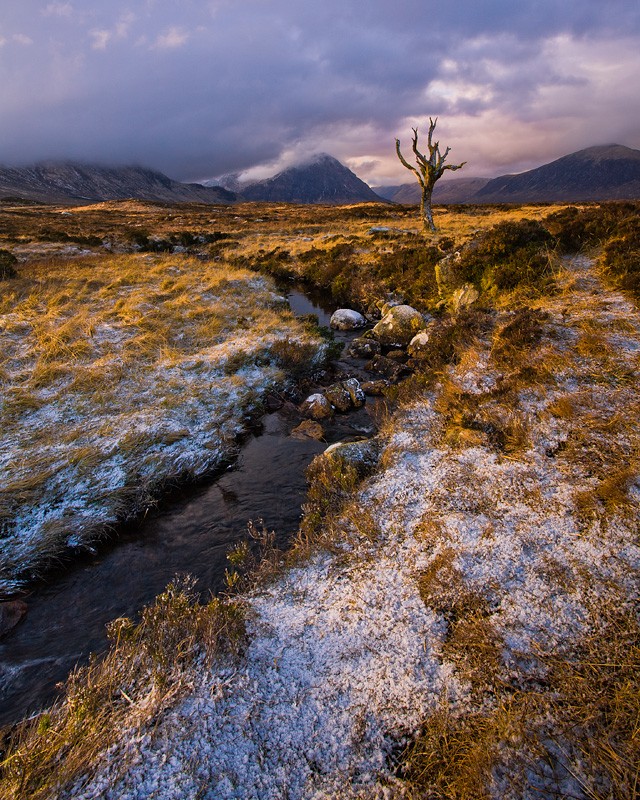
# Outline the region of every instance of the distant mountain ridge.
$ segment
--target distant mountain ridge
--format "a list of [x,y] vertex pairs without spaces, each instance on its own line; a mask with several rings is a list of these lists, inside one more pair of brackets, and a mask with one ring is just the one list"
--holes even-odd
[[[25,167],[0,167],[0,200],[9,197],[33,202],[71,204],[126,199],[169,202],[230,203],[236,201],[252,201],[339,205],[366,202],[392,202],[410,204],[420,202],[420,192],[417,182],[373,189],[338,160],[326,154],[320,154],[305,162],[288,168],[268,179],[246,183],[239,182],[237,173],[203,184],[178,182],[155,170],[137,166],[112,167],[65,162],[48,162]],[[526,172],[494,178],[462,177],[442,181],[436,185],[433,198],[435,203],[445,204],[464,203],[475,204],[494,203],[563,202],[640,199],[640,151],[616,144],[586,148]]]
[[[640,151],[617,144],[590,147],[570,154],[531,170],[515,175],[505,175],[491,179],[481,178],[455,178],[436,184],[433,197],[435,203],[443,204],[466,203],[474,204],[491,203],[567,202],[640,199]],[[396,203],[412,204],[420,202],[420,188],[415,181],[397,186],[375,188],[378,193]]]
[[0,167],[0,199],[9,196],[44,203],[56,203],[69,204],[124,199],[135,199],[172,202],[229,203],[235,201],[235,195],[221,187],[208,187],[191,183],[187,184],[172,180],[161,172],[139,166],[110,167],[69,162],[49,162],[26,167]]
[[250,183],[239,191],[240,198],[247,201],[287,202],[306,204],[324,204],[337,205],[364,202],[385,202],[369,186],[338,160],[327,154],[323,153],[306,162],[288,168],[270,178]]
[[529,171],[515,175],[505,175],[489,181],[475,194],[475,202],[551,202],[635,199],[640,198],[640,151],[616,144],[586,148]]
[[[448,204],[467,203],[491,179],[476,177],[462,177],[445,180],[436,184],[433,194],[433,201],[438,204]],[[374,191],[381,196],[395,203],[404,204],[415,204],[420,202],[421,190],[418,182],[409,183],[386,187],[373,187]]]

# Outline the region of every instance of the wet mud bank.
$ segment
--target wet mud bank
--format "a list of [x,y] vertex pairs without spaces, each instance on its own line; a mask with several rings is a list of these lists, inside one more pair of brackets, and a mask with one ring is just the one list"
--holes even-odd
[[[307,489],[305,474],[308,464],[331,443],[366,438],[375,433],[383,402],[371,397],[363,408],[323,421],[323,440],[290,435],[303,419],[294,398],[274,397],[276,409],[265,415],[241,445],[235,463],[207,483],[178,490],[141,521],[123,527],[113,539],[101,546],[95,554],[86,554],[20,598],[22,618],[0,638],[0,725],[12,724],[50,704],[58,692],[57,686],[76,664],[86,663],[90,654],[106,650],[105,624],[120,616],[134,617],[178,574],[192,574],[203,597],[222,588],[229,548],[247,536],[247,522],[260,520],[276,534],[276,544],[285,549],[298,529]],[[281,288],[296,315],[315,314],[321,326],[328,326],[333,307],[320,296],[291,287]],[[340,356],[315,378],[323,384],[349,377],[367,379],[363,361]],[[357,336],[356,332],[335,332],[336,340],[346,345]],[[300,388],[300,398],[312,384],[307,379]]]

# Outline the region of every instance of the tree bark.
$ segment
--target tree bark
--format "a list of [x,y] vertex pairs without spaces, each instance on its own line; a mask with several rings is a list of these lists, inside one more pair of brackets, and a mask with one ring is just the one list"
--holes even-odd
[[432,199],[432,189],[431,189],[423,185],[421,194],[420,213],[425,231],[436,232],[431,205]]

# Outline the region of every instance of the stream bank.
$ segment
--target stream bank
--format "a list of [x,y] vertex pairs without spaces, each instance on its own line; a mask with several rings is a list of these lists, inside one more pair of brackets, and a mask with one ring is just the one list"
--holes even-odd
[[[85,554],[68,568],[35,587],[23,598],[28,610],[23,619],[0,640],[0,725],[12,724],[52,703],[58,691],[56,687],[76,664],[86,663],[90,653],[101,653],[108,645],[104,628],[109,621],[122,616],[134,617],[163,590],[176,574],[189,573],[198,579],[198,588],[204,597],[222,588],[229,547],[246,537],[247,521],[262,519],[268,528],[277,532],[276,545],[286,547],[297,531],[307,490],[305,471],[311,460],[333,442],[369,437],[375,433],[379,401],[369,398],[365,407],[347,414],[337,414],[324,425],[324,441],[290,436],[302,418],[294,403],[284,401],[281,408],[266,414],[241,447],[236,462],[224,473],[207,484],[185,488],[141,521],[123,527],[113,539],[101,546],[96,554]],[[328,326],[332,308],[321,296],[289,287],[285,290],[291,307],[297,315],[315,314],[321,326]],[[366,376],[362,360],[340,356],[327,371],[327,377]],[[347,345],[358,332],[335,332],[336,341]]]

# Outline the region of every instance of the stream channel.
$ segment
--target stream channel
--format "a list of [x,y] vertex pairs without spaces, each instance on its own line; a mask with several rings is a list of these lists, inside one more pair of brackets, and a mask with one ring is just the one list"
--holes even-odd
[[[34,588],[24,597],[29,610],[16,627],[0,639],[0,726],[12,724],[50,704],[59,692],[57,684],[65,680],[74,665],[87,663],[90,652],[101,653],[108,645],[104,625],[120,616],[135,618],[140,609],[154,599],[176,575],[188,573],[198,579],[197,588],[203,597],[222,588],[228,548],[247,536],[247,521],[262,519],[269,530],[276,530],[278,546],[285,547],[297,530],[306,493],[305,469],[312,459],[332,442],[362,439],[375,433],[379,404],[369,397],[364,409],[336,415],[329,424],[324,424],[325,442],[293,438],[289,433],[303,420],[292,403],[285,403],[280,410],[266,414],[240,447],[238,457],[227,471],[203,485],[187,487],[174,495],[141,521],[125,526],[114,539],[100,546],[96,554],[83,556],[66,569]],[[328,326],[332,309],[326,301],[306,290],[286,288],[291,309],[298,315],[315,314],[321,326]],[[330,382],[350,376],[368,380],[361,360],[345,358],[332,362]],[[336,340],[347,344],[359,333],[335,331]]]

